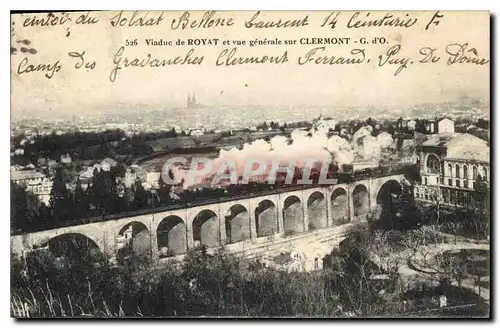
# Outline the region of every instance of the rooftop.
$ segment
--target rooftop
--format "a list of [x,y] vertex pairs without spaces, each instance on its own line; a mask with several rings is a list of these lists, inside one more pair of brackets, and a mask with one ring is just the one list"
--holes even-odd
[[14,181],[24,180],[33,179],[43,178],[46,176],[42,173],[34,170],[12,170],[11,173],[11,180]]
[[445,133],[441,134],[429,135],[426,140],[419,145],[426,147],[436,147],[447,148],[447,154],[446,159],[454,159],[485,162],[489,162],[490,153],[488,143],[485,141],[473,135],[466,133]]
[[477,162],[489,162],[490,155],[489,148],[477,147],[473,147],[465,146],[467,147],[462,147],[453,151],[449,153],[446,159],[456,159],[472,161]]
[[438,134],[428,135],[426,140],[421,143],[421,146],[442,147],[448,147],[456,145],[468,145],[472,140],[476,144],[484,144],[484,146],[487,146],[487,143],[481,139],[476,137],[473,135],[466,133],[442,133]]

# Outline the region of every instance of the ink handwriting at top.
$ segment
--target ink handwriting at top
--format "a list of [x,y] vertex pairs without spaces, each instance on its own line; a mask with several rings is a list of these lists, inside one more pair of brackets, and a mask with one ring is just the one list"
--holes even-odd
[[215,11],[206,11],[200,19],[193,19],[188,11],[186,11],[178,18],[172,19],[170,26],[172,30],[192,28],[207,28],[226,27],[230,27],[234,25],[234,21],[233,18],[217,17]]
[[260,11],[257,11],[250,20],[245,22],[245,28],[278,28],[301,27],[310,25],[308,20],[310,16],[306,15],[299,19],[288,20],[284,20],[280,18],[273,20],[263,20],[259,19]]
[[388,49],[385,55],[378,55],[379,62],[378,60],[378,66],[381,67],[387,65],[397,65],[396,71],[394,72],[394,76],[397,76],[403,69],[408,67],[412,62],[409,57],[397,56],[397,55],[401,49],[401,45],[399,44],[393,46]]
[[130,16],[130,13],[124,13],[124,11],[120,11],[118,14],[112,17],[110,22],[111,26],[116,27],[121,27],[125,26],[132,27],[137,27],[158,26],[163,20],[163,12],[157,13],[152,14],[148,11],[140,13],[138,11],[134,11]]
[[28,16],[23,22],[23,27],[47,27],[52,26],[63,25],[67,23],[72,21],[72,18],[66,13],[61,13],[57,14],[49,13],[44,16],[46,17],[39,18],[36,16]]
[[455,43],[449,44],[446,48],[446,52],[449,56],[447,62],[448,65],[459,64],[469,64],[484,65],[490,62],[485,58],[481,58],[478,53],[478,51],[475,47],[470,48],[468,43],[460,44]]
[[59,13],[48,13],[43,17],[38,16],[34,15],[26,17],[23,22],[23,27],[44,27],[59,26],[67,24],[74,23],[78,25],[86,25],[95,24],[99,22],[97,18],[92,15],[90,11],[88,11],[84,14],[77,15],[75,14],[72,16],[68,13],[63,12]]
[[45,73],[44,76],[48,79],[52,79],[55,74],[60,71],[62,67],[59,60],[55,61],[54,63],[48,64],[41,64],[33,65],[35,64],[30,64],[28,58],[23,58],[19,64],[17,70],[17,74],[19,75],[40,72]]
[[440,22],[439,19],[444,17],[444,15],[442,15],[441,16],[440,11],[436,11],[433,16],[426,26],[425,30],[428,30],[431,24],[438,26]]
[[[468,43],[461,44],[457,43],[448,44],[445,48],[445,53],[448,55],[446,63],[449,67],[450,65],[463,64],[468,64],[477,65],[481,66],[489,63],[489,59],[480,57],[477,48],[473,47],[470,47]],[[424,56],[418,63],[435,63],[439,62],[441,58],[439,54],[439,50],[436,48],[432,48],[427,46],[420,49],[420,55]]]
[[84,68],[88,70],[93,70],[96,66],[97,63],[95,61],[91,62],[87,61],[84,57],[86,52],[85,51],[81,52],[69,52],[68,55],[73,58],[77,58],[74,66],[76,70],[77,69]]
[[371,13],[370,12],[366,13],[364,18],[360,18],[361,12],[355,12],[349,19],[347,24],[347,28],[357,28],[376,27],[380,27],[384,28],[389,27],[398,27],[409,28],[416,24],[418,20],[417,18],[414,18],[407,14],[403,17],[390,13],[386,13],[383,17],[375,18],[370,17]]
[[[60,60],[58,60],[52,63],[44,63],[34,64],[30,63],[29,59],[25,57],[20,62],[17,68],[17,74],[20,75],[34,73],[43,73],[47,79],[52,79],[57,72],[61,71],[62,67]],[[89,71],[93,70],[97,64],[95,61],[88,61],[85,57],[85,51],[80,52],[69,52],[68,56],[75,59],[74,69],[78,69],[83,68]]]
[[[345,26],[350,29],[371,28],[371,27],[380,28],[409,28],[413,26],[418,22],[418,18],[409,16],[411,14],[406,14],[403,16],[392,13],[386,13],[384,16],[374,17],[371,12],[366,12],[363,17],[361,12],[357,11],[350,15]],[[329,27],[332,29],[336,29],[342,11],[337,12],[332,12],[324,18],[320,26],[323,27]]]

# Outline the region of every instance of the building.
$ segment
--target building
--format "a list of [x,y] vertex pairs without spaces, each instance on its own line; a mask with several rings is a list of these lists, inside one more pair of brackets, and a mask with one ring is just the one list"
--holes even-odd
[[490,130],[485,129],[477,127],[472,127],[474,128],[469,128],[467,129],[467,133],[474,135],[479,138],[489,141],[490,139]]
[[453,120],[446,118],[442,118],[437,120],[432,119],[427,121],[425,124],[426,130],[428,134],[434,134],[451,133],[455,133],[455,124]]
[[427,120],[429,121],[425,122],[425,126],[426,132],[430,134],[434,134],[437,133],[436,128],[436,122],[433,120]]
[[106,171],[110,171],[110,169],[116,166],[118,162],[110,158],[106,158],[101,161],[100,166],[101,170]]
[[47,205],[49,205],[51,189],[52,189],[52,181],[48,178],[42,173],[34,170],[21,170],[11,169],[11,181],[25,187],[27,191],[32,193],[37,196],[39,200]]
[[200,105],[199,104],[196,99],[195,94],[194,92],[192,95],[192,98],[188,93],[186,108],[189,109],[196,108]]
[[415,198],[427,201],[434,201],[438,199],[443,203],[460,206],[466,205],[471,192],[475,189],[477,180],[485,180],[488,184],[490,178],[489,147],[487,142],[475,136],[465,133],[442,133],[430,136],[418,146],[418,150],[420,161],[420,170],[422,178],[421,185],[415,186]]
[[93,176],[94,167],[90,166],[87,167],[83,170],[85,171],[80,172],[79,177],[81,180],[84,179],[91,179]]
[[154,189],[159,189],[159,184],[161,173],[162,172],[147,172],[145,176],[145,178],[142,184],[145,189],[147,190]]
[[47,167],[50,169],[55,169],[57,166],[58,165],[56,160],[52,160],[50,158],[47,162]]
[[123,177],[117,177],[116,179],[119,184],[124,186],[125,188],[130,189],[134,186],[135,183],[138,178],[137,173],[129,168],[127,168],[125,172]]
[[409,130],[415,130],[416,126],[416,122],[417,124],[416,120],[412,119],[407,122],[407,126]]
[[334,130],[336,126],[336,121],[327,118],[323,118],[320,116],[317,120],[313,122],[313,128],[318,131],[322,131],[322,132],[326,133],[330,130]]
[[67,155],[62,155],[61,158],[60,162],[63,164],[70,164],[72,161],[71,156],[70,158],[69,154],[65,154]]
[[407,121],[400,117],[396,122],[396,128],[397,130],[401,130],[407,127]]
[[455,131],[455,125],[453,120],[446,118],[444,118],[437,121],[437,132],[438,134],[445,133],[454,133]]
[[198,137],[204,135],[204,134],[203,130],[199,129],[195,130],[191,130],[190,133],[191,136],[195,136]]

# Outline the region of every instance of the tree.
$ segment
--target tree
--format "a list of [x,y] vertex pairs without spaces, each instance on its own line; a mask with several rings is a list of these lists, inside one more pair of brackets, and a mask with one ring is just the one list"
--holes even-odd
[[412,251],[413,258],[414,257],[415,257],[418,250],[423,244],[422,239],[420,234],[414,231],[408,231],[404,236],[402,243],[403,245]]
[[417,119],[416,122],[415,128],[415,132],[422,133],[422,134],[426,134],[427,132],[427,128],[424,120]]
[[344,295],[348,300],[351,306],[357,313],[361,313],[368,303],[372,303],[366,299],[370,296],[368,294],[369,288],[370,266],[371,262],[368,255],[363,253],[362,249],[356,248],[352,248],[344,257],[343,261],[345,270],[347,271],[346,278],[342,280],[343,284]]
[[466,274],[466,265],[462,260],[455,256],[450,254],[444,253],[440,253],[434,257],[434,265],[431,267],[435,273],[435,279],[440,282],[444,285],[450,284],[453,280],[457,281],[457,284],[461,287],[462,282]]
[[483,129],[489,129],[489,120],[487,120],[480,118],[477,123],[476,126]]
[[[380,294],[381,288],[385,289],[395,287],[399,280],[399,274],[397,268],[400,261],[399,257],[387,256],[391,252],[392,248],[389,242],[390,233],[381,231],[373,233],[368,225],[361,224],[354,227],[348,234],[347,238],[341,245],[340,250],[341,254],[340,271],[342,273],[340,277],[340,285],[338,289],[343,300],[347,303],[348,307],[358,314],[365,314],[370,313],[375,309],[385,308],[387,305],[387,299]],[[371,258],[377,258],[378,264],[373,262]]]
[[428,264],[427,260],[429,255],[432,254],[432,250],[431,250],[427,247],[424,245],[420,247],[419,246],[418,250],[420,254],[422,257],[423,261],[423,265],[425,266],[429,265]]
[[38,209],[38,214],[36,217],[36,218],[35,222],[40,224],[42,225],[47,224],[50,218],[50,208],[43,202],[42,202]]
[[15,183],[11,181],[10,195],[11,197],[11,232],[18,230],[24,230],[29,227],[29,225],[33,223],[33,218],[34,214],[32,210],[30,210],[29,198],[30,196],[25,187],[21,185]]
[[62,222],[70,218],[71,210],[71,202],[70,195],[67,189],[63,169],[60,167],[58,167],[54,176],[52,188],[50,196],[50,206],[52,217],[56,222]]
[[383,202],[380,213],[379,218],[375,223],[380,229],[391,230],[401,230],[403,231],[416,226],[420,219],[420,212],[417,206],[413,195],[411,186],[404,182],[400,184],[402,193],[394,197],[390,194]]
[[145,208],[148,204],[148,195],[142,184],[139,179],[136,179],[134,187],[134,199],[132,205],[133,209],[138,209]]
[[94,208],[99,209],[100,209],[100,193],[99,189],[102,188],[102,184],[100,180],[99,179],[99,171],[96,167],[95,169],[94,167],[93,174],[91,181],[91,186],[88,190],[90,195],[90,199],[92,204]]
[[489,185],[487,181],[480,176],[476,179],[475,188],[471,198],[472,202],[472,213],[471,218],[475,232],[477,241],[483,236],[488,234],[489,223],[490,217],[490,194]]
[[78,177],[76,184],[73,200],[74,204],[73,208],[74,212],[74,216],[77,218],[82,218],[87,216],[89,207],[87,195],[86,194],[82,187],[80,179]]
[[126,169],[123,163],[118,163],[117,165],[111,168],[111,173],[115,178],[117,177],[121,177],[122,179],[125,175],[126,171]]
[[389,239],[391,232],[387,231],[376,230],[373,235],[370,249],[377,259],[383,269],[387,271],[392,272],[395,266],[397,271],[397,265],[400,259],[396,256],[393,248],[389,241]]
[[92,195],[91,199],[93,205],[103,213],[115,213],[119,211],[118,192],[117,187],[116,180],[112,172],[106,171],[99,171],[96,169],[94,169],[92,180],[92,187],[91,191]]
[[[172,185],[165,183],[162,177],[162,175],[160,175],[159,180],[159,186],[158,195],[162,203],[167,203],[167,204],[172,202],[172,197],[171,199],[170,193],[172,189]],[[170,178],[170,179],[174,179],[174,177],[171,169],[169,169],[168,174]]]
[[436,220],[434,223],[437,225],[441,224],[440,223],[440,219],[441,207],[444,201],[439,188],[437,188],[433,190],[433,191],[430,195],[431,201],[432,201],[436,211]]
[[423,226],[417,230],[415,232],[419,234],[421,239],[423,243],[423,245],[426,245],[432,241],[433,241],[435,246],[437,246],[438,242],[442,242],[442,236],[440,232],[437,228],[436,225],[430,225],[428,226]]
[[457,244],[457,234],[459,227],[460,229],[460,224],[459,222],[451,221],[447,221],[446,224],[446,228],[450,231],[451,231],[454,236],[454,244]]

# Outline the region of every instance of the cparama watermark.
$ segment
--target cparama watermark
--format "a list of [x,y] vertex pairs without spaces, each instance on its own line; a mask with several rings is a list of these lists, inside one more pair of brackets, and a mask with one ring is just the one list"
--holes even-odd
[[[162,173],[162,179],[167,184],[176,185],[181,182],[172,175],[174,167],[183,167],[182,178],[186,184],[191,185],[195,184],[200,179],[210,179],[211,185],[218,185],[223,181],[232,184],[247,184],[256,179],[265,176],[268,184],[275,184],[279,175],[286,175],[284,184],[304,185],[317,184],[324,184],[329,185],[337,183],[337,179],[328,178],[330,162],[321,161],[314,158],[286,159],[286,161],[279,158],[273,158],[275,159],[250,157],[243,160],[239,160],[232,158],[219,159],[214,167],[214,160],[203,157],[194,157],[190,160],[184,157],[174,157],[167,160],[163,166]],[[313,172],[315,172],[317,179],[312,179]],[[188,165],[189,163],[189,168],[185,169]]]

